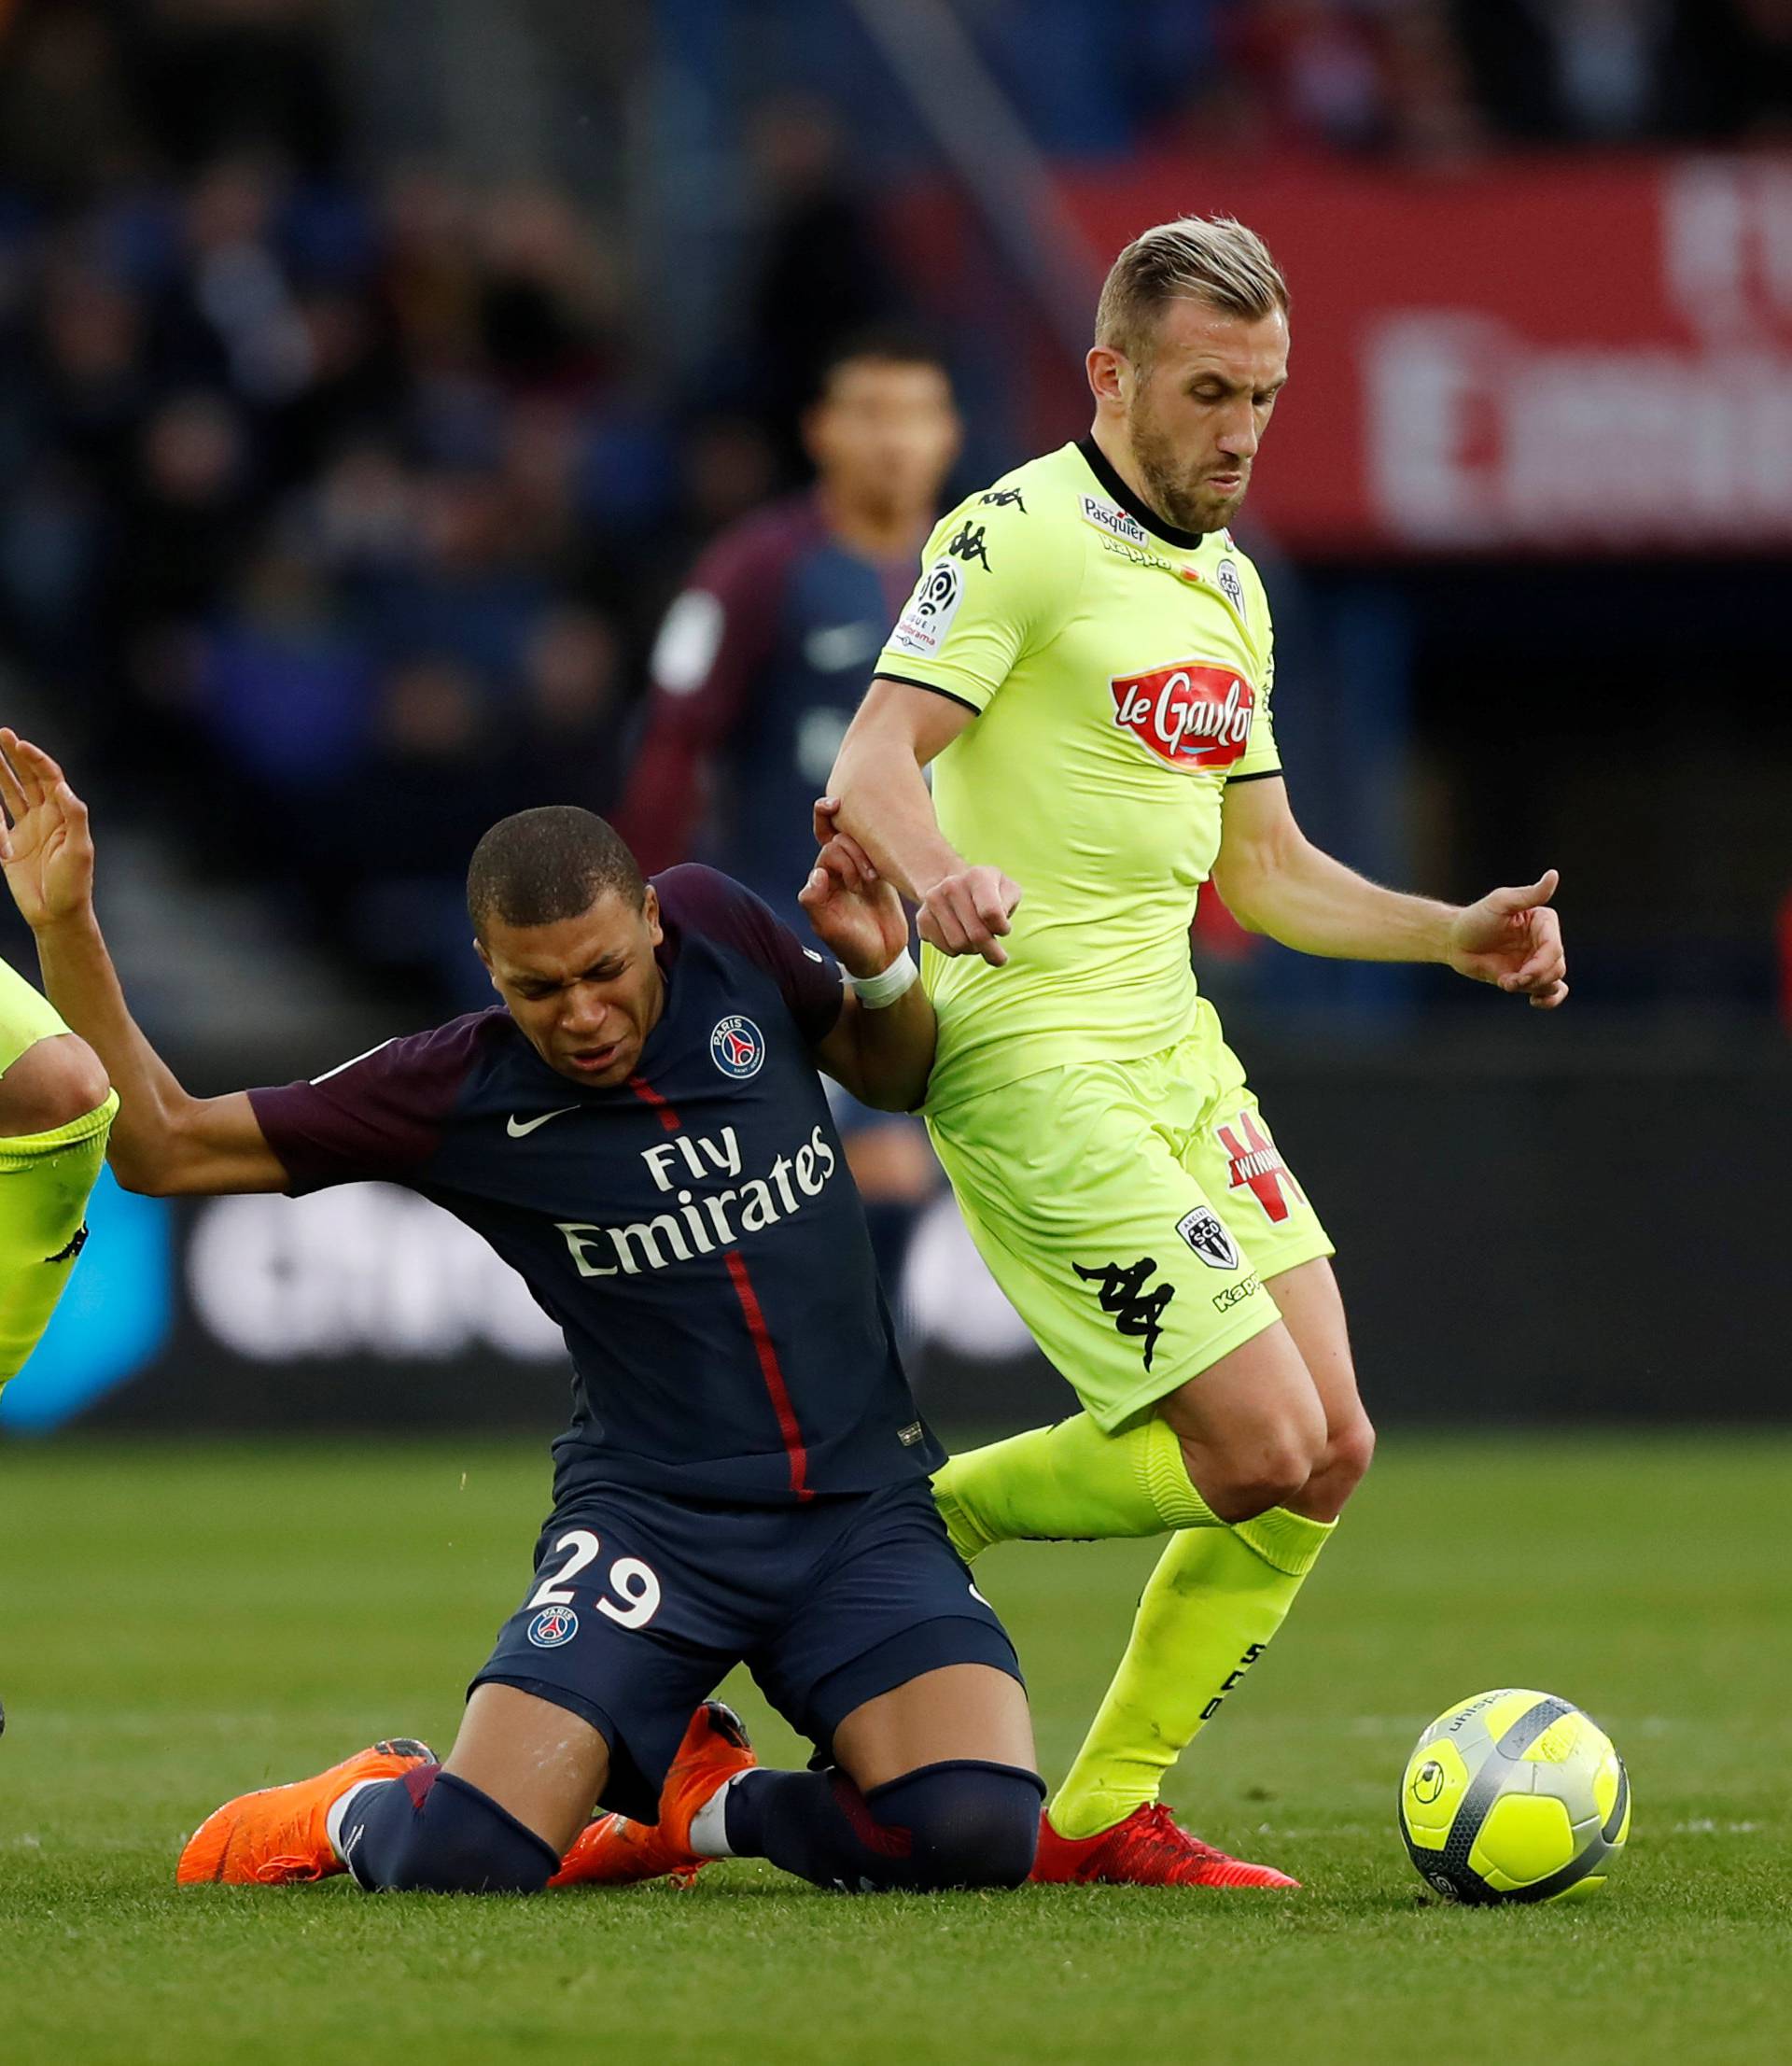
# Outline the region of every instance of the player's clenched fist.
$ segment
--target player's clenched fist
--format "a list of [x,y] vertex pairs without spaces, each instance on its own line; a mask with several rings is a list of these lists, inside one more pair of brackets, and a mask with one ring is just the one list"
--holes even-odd
[[1498,889],[1457,914],[1450,930],[1449,964],[1459,973],[1528,997],[1534,1007],[1551,1010],[1564,1002],[1569,992],[1560,920],[1549,905],[1560,880],[1553,868],[1532,886]]
[[1009,958],[999,938],[1011,931],[1011,919],[1022,897],[1020,886],[996,867],[980,864],[943,878],[925,892],[918,907],[917,925],[921,939],[950,956],[976,952],[993,965],[1003,965]]

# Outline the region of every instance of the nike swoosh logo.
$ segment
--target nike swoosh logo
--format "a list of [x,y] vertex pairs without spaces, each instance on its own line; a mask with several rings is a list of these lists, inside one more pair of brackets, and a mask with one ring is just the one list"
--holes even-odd
[[553,1118],[578,1110],[580,1107],[567,1107],[521,1122],[513,1113],[507,1121],[507,1131],[511,1138],[519,1139],[530,1133]]

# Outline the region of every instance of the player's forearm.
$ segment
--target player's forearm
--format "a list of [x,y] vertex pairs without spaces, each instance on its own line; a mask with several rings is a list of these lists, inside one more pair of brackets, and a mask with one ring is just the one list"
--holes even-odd
[[932,1005],[917,980],[894,1004],[879,1009],[858,1005],[852,1023],[860,1081],[855,1093],[864,1103],[883,1111],[914,1111],[923,1101],[935,1053],[936,1022]]
[[840,800],[837,824],[862,846],[881,874],[913,902],[920,902],[936,883],[965,867],[965,863],[939,831],[931,793],[910,745],[889,738],[855,738],[849,731],[830,779],[830,793]]
[[99,1057],[120,1101],[107,1151],[121,1181],[132,1182],[149,1172],[162,1157],[179,1115],[193,1102],[150,1044],[131,1015],[95,914],[90,907],[80,914],[45,925],[35,934],[45,992],[72,1032],[80,1035]]
[[1290,949],[1318,957],[1385,962],[1438,963],[1448,960],[1449,927],[1457,913],[1450,905],[1382,888],[1302,840],[1278,856],[1273,864],[1229,868],[1217,874],[1220,891],[1234,917],[1249,930],[1266,935]]

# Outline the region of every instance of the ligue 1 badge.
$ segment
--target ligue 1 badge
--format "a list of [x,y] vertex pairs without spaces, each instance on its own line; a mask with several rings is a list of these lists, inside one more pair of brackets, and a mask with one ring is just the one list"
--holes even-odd
[[724,1019],[716,1025],[710,1038],[710,1053],[718,1068],[725,1075],[737,1080],[745,1080],[758,1074],[763,1065],[765,1052],[763,1038],[755,1023],[748,1017],[735,1015]]

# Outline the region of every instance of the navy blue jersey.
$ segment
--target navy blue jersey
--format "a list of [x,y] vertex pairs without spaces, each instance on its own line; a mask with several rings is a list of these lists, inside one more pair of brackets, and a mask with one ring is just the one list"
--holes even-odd
[[903,1374],[864,1222],[812,1056],[841,1011],[842,976],[833,961],[805,948],[750,893],[708,868],[682,865],[659,876],[665,1007],[626,1085],[586,1088],[549,1068],[502,1006],[385,1046],[310,1082],[250,1092],[257,1117],[296,1195],[337,1183],[377,1178],[416,1189],[475,1229],[515,1269],[563,1331],[573,1361],[573,1425],[555,1445],[557,1506],[604,1485],[636,1485],[684,1497],[782,1504],[822,1495],[869,1492],[933,1470],[943,1459]]
[[667,615],[652,658],[653,694],[645,738],[615,822],[632,846],[655,865],[699,852],[744,882],[789,922],[801,922],[795,897],[814,863],[811,804],[821,793],[887,633],[911,587],[920,545],[886,562],[867,559],[833,534],[813,490],[780,501],[731,527],[707,552]]

